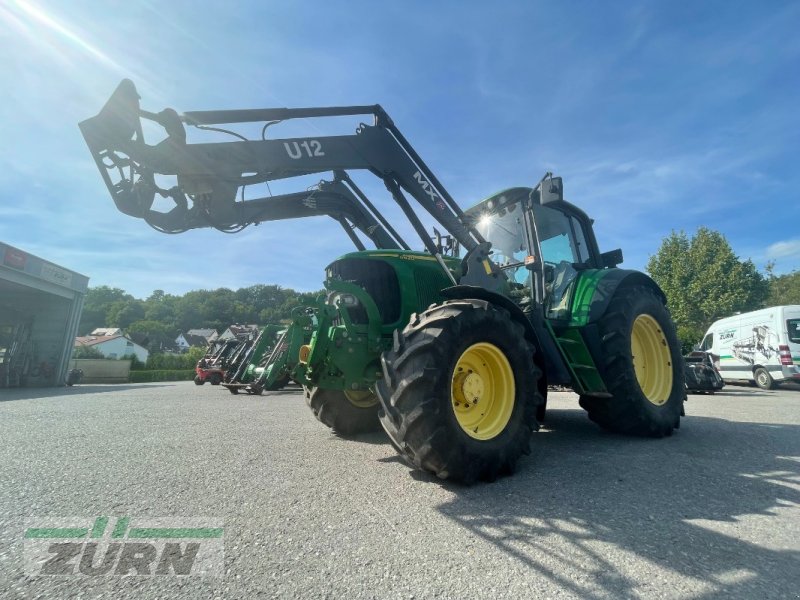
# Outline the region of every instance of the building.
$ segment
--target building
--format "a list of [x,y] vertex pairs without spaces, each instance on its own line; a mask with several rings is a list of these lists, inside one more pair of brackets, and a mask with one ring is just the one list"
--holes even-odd
[[76,337],[74,347],[77,348],[82,346],[96,349],[107,358],[116,359],[121,359],[127,357],[134,356],[144,364],[147,360],[149,353],[147,349],[137,344],[127,337],[123,335],[99,336],[86,336]]
[[189,329],[186,334],[194,336],[199,336],[205,338],[206,342],[210,343],[216,340],[219,336],[218,332],[214,329]]
[[[175,340],[175,344],[180,352],[186,352],[189,348],[194,347],[206,348],[209,344],[209,340],[205,337],[200,335],[195,335],[188,333],[181,333]],[[215,337],[213,338],[217,340],[216,331],[214,331]]]
[[82,310],[89,279],[85,276],[6,244],[0,241],[0,387],[35,386],[59,386],[64,384],[75,337]]
[[218,338],[221,341],[225,341],[235,339],[244,340],[251,336],[254,338],[260,333],[260,326],[253,324],[235,324],[228,327]]

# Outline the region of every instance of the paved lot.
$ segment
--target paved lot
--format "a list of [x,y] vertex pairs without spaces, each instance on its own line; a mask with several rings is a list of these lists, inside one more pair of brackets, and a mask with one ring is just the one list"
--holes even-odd
[[[552,393],[547,427],[533,437],[532,452],[513,477],[469,488],[440,482],[401,464],[381,434],[350,440],[338,439],[312,417],[298,391],[282,391],[261,397],[231,396],[222,389],[183,383],[0,391],[0,598],[435,598],[797,598],[800,589],[800,391],[727,387],[724,395],[691,396],[680,432],[664,440],[632,439],[603,433],[587,420],[571,393]],[[32,519],[79,517],[90,520],[100,515],[111,518],[200,517],[223,524],[225,557],[222,576],[26,576],[22,538]]]

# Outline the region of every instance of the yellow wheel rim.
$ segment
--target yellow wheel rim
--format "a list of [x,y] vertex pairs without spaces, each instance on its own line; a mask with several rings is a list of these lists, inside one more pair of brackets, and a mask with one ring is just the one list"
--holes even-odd
[[451,382],[451,404],[458,423],[467,435],[478,440],[490,440],[501,434],[509,422],[515,404],[515,380],[509,361],[500,349],[490,343],[477,343],[466,349],[456,363]]
[[633,362],[637,380],[640,387],[645,396],[652,404],[660,406],[666,403],[672,390],[673,382],[673,376],[671,352],[662,328],[652,316],[643,313],[635,319],[631,335],[631,345]]
[[359,408],[368,408],[375,405],[378,401],[377,396],[368,390],[345,390],[344,395],[351,404]]

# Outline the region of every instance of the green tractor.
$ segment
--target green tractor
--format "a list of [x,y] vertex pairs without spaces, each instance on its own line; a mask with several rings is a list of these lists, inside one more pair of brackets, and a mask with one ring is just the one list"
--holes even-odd
[[[157,114],[142,110],[133,83],[124,80],[98,115],[79,125],[118,209],[170,234],[207,225],[232,232],[261,221],[328,215],[338,221],[359,249],[332,262],[326,269],[327,296],[313,309],[316,322],[309,342],[300,349],[296,377],[305,387],[307,401],[318,419],[340,434],[351,435],[382,427],[399,453],[415,467],[458,481],[492,480],[513,470],[545,416],[548,385],[570,386],[591,420],[607,430],[636,436],[665,437],[679,427],[685,393],[680,349],[662,290],[644,273],[621,269],[622,251],[600,252],[588,215],[564,199],[562,179],[548,173],[536,186],[505,189],[463,212],[380,106],[189,112],[181,115],[169,108]],[[361,124],[353,135],[266,140],[267,126],[288,119],[366,115],[374,117],[372,125]],[[380,178],[420,239],[426,251],[414,251],[352,181],[347,170],[364,170]],[[329,171],[334,178],[303,192],[239,201],[241,190],[249,184]],[[187,143],[185,126],[202,126],[264,122],[261,139],[220,143]],[[163,126],[168,138],[149,146],[142,135],[142,117]],[[447,234],[431,237],[405,194],[410,195]],[[175,207],[164,213],[152,208],[156,194],[173,202]],[[155,176],[176,176],[175,187],[158,187]],[[377,249],[367,251],[358,234],[371,240]]]
[[221,384],[234,395],[244,391],[249,394],[260,395],[265,391],[274,391],[282,389],[291,381],[296,381],[300,376],[297,372],[300,366],[298,359],[301,347],[309,342],[314,328],[314,315],[306,308],[298,307],[293,310],[291,325],[267,325],[262,329],[245,359],[233,374],[228,382]]

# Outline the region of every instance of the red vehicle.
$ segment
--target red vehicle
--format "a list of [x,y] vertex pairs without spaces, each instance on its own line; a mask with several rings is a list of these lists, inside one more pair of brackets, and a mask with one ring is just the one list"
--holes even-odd
[[221,366],[215,365],[210,365],[205,358],[198,361],[195,370],[196,374],[193,382],[197,385],[202,385],[208,381],[211,385],[218,385],[224,380],[225,370]]

